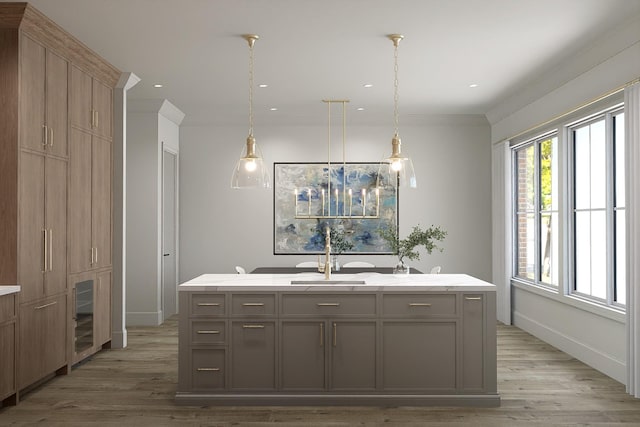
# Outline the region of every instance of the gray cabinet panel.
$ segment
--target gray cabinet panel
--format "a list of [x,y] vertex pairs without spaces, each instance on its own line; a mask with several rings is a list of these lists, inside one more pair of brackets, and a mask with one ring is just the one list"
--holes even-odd
[[326,388],[325,362],[326,330],[325,321],[309,321],[305,322],[289,321],[283,321],[281,325],[281,352],[280,356],[281,378],[281,384],[282,390],[299,390],[320,391]]
[[251,390],[256,391],[275,390],[276,386],[275,322],[233,321],[231,328],[231,362],[231,388],[235,390]]
[[195,320],[191,322],[191,330],[190,334],[191,338],[190,343],[194,345],[221,344],[225,342],[226,336],[226,323],[222,321]]
[[463,338],[462,353],[462,388],[468,391],[480,391],[484,389],[484,353],[483,353],[485,337],[484,330],[484,299],[482,295],[478,294],[467,294],[463,296],[462,305],[463,314],[462,331]]
[[320,316],[333,316],[376,315],[376,294],[344,294],[340,295],[330,294],[306,294],[286,294],[282,296],[282,311],[284,315],[311,316],[315,317]]
[[275,294],[231,294],[231,315],[248,316],[275,316]]
[[376,322],[337,322],[329,322],[331,326],[331,390],[375,390],[376,386]]
[[225,350],[221,349],[193,349],[191,352],[191,386],[193,390],[213,390],[218,389],[220,390],[225,388]]
[[400,321],[396,322],[388,321],[382,325],[383,373],[383,385],[384,389],[409,390],[456,390],[456,322],[448,322]]
[[456,315],[456,294],[385,294],[383,297],[383,316],[388,317],[401,317],[405,318],[422,317],[439,317],[446,316],[448,317]]

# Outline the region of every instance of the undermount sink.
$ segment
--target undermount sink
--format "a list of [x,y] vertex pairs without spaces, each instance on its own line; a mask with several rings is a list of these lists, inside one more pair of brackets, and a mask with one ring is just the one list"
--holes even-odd
[[313,280],[292,280],[290,285],[363,285],[367,283],[363,280],[331,280],[315,279]]

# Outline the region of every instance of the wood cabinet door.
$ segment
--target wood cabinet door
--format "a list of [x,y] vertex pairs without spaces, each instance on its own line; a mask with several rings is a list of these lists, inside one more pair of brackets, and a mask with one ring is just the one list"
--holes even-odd
[[18,281],[21,286],[21,302],[27,302],[33,301],[44,296],[45,249],[45,224],[44,212],[45,194],[45,156],[29,152],[22,152],[20,156],[19,187],[19,207],[18,211],[19,225]]
[[67,205],[67,162],[48,156],[45,160],[45,227],[47,235],[47,271],[45,275],[45,295],[49,296],[65,292],[67,288]]
[[96,80],[93,80],[92,92],[93,98],[93,108],[96,112],[96,115],[94,119],[94,132],[102,137],[111,138],[112,136],[112,120],[113,112],[112,89]]
[[258,322],[252,321],[234,321],[231,325],[231,389],[236,390],[267,391],[276,389],[276,380],[275,321]]
[[92,116],[92,79],[89,75],[72,65],[70,75],[70,92],[69,107],[70,121],[72,126],[76,126],[86,130],[92,131],[92,125],[93,121]]
[[282,390],[315,391],[321,391],[326,389],[326,346],[331,344],[327,342],[326,323],[323,319],[315,321],[283,321],[281,325],[281,341],[280,362],[281,384]]
[[1,400],[15,393],[16,389],[16,383],[15,378],[16,368],[15,364],[16,360],[15,350],[16,334],[16,322],[9,322],[11,323],[0,324],[0,400]]
[[376,321],[359,322],[331,321],[330,325],[331,329],[331,364],[330,368],[331,376],[330,386],[332,390],[376,390],[376,325]]
[[385,321],[382,327],[383,386],[386,391],[412,391],[450,392],[456,389],[456,321],[419,321]]
[[20,132],[20,142],[22,147],[41,151],[45,151],[45,48],[28,37],[23,35],[20,39]]
[[112,304],[112,271],[106,271],[97,274],[97,279],[95,283],[94,306],[94,330],[96,350],[99,350],[102,345],[111,340],[112,336],[112,318],[111,314]]
[[484,345],[487,338],[484,332],[486,327],[485,323],[484,308],[485,295],[479,294],[464,294],[462,302],[463,317],[462,328],[462,388],[467,391],[474,391],[476,392],[485,390],[485,370]]
[[93,137],[92,164],[92,195],[91,199],[92,223],[92,239],[94,250],[94,268],[111,267],[112,258],[111,254],[112,248],[111,228],[112,224],[111,185],[112,172],[111,163],[111,142],[104,139]]
[[68,64],[66,60],[50,51],[47,50],[46,55],[46,121],[48,136],[47,140],[48,144],[48,151],[56,155],[66,157],[67,155],[68,103]]
[[93,255],[91,241],[91,188],[92,178],[91,173],[92,151],[92,138],[90,134],[76,129],[71,129],[70,147],[68,202],[68,221],[69,226],[68,233],[69,274],[89,270],[92,266]]
[[67,314],[66,295],[62,295],[52,299],[46,300],[39,307],[46,306],[41,309],[41,328],[45,331],[40,355],[44,360],[44,376],[52,373],[67,364],[68,345],[67,334]]

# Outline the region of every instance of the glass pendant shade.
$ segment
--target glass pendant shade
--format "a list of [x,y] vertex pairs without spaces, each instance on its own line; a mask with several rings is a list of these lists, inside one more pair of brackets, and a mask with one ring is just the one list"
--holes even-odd
[[248,136],[246,146],[233,171],[231,182],[232,189],[267,189],[271,187],[270,178],[267,167],[257,146],[253,135]]
[[390,185],[394,187],[417,188],[417,182],[414,169],[413,164],[410,158],[402,154],[400,149],[401,143],[399,136],[395,134],[392,140],[392,154],[388,157],[382,160],[379,170],[378,178],[379,182],[378,186],[382,186]]

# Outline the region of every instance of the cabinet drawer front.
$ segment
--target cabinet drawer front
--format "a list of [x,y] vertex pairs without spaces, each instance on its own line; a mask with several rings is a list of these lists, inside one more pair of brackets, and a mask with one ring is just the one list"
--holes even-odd
[[225,385],[225,351],[222,349],[192,349],[192,386],[194,390],[201,390],[224,389]]
[[197,316],[221,316],[225,314],[225,297],[221,294],[193,294],[191,301],[191,314]]
[[266,295],[254,294],[233,294],[231,297],[231,311],[232,315],[240,315],[244,316],[249,315],[275,315],[275,295],[273,294]]
[[298,294],[286,295],[282,295],[282,311],[283,315],[305,316],[340,315],[376,315],[376,297],[372,294],[350,294],[344,295],[328,294],[324,295],[316,294]]
[[383,296],[383,316],[389,316],[416,317],[427,317],[456,316],[456,293],[449,294],[392,294]]
[[191,342],[193,345],[210,344],[221,344],[225,343],[226,337],[226,325],[224,321],[191,321]]
[[16,310],[16,294],[7,294],[9,295],[0,296],[0,323],[10,320],[14,319],[17,315]]

